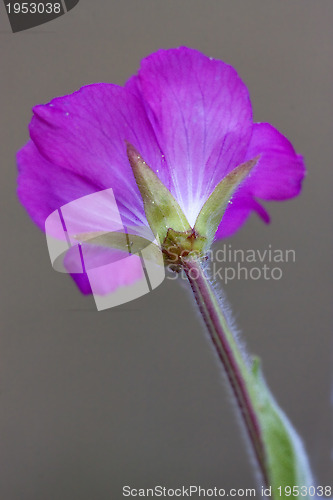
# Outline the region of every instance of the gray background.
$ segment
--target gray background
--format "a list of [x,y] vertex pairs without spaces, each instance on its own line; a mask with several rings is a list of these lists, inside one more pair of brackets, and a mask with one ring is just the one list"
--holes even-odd
[[121,84],[137,70],[140,59],[155,50],[185,44],[234,65],[250,89],[256,121],[270,121],[291,139],[297,150],[305,156],[309,173],[301,197],[285,203],[268,204],[273,224],[266,226],[254,216],[236,236],[226,241],[236,248],[295,248],[296,264],[286,264],[282,281],[233,281],[225,289],[250,351],[261,355],[269,385],[305,441],[319,485],[332,484],[332,415],[330,405],[332,374],[331,300],[329,223],[332,157],[331,95],[332,85],[332,2],[328,0],[261,1],[148,0],[81,2],[71,12],[46,25],[13,35],[2,4],[0,10],[1,90],[1,242],[2,262],[1,297],[2,323],[0,349],[1,371],[1,466],[0,497],[5,500],[95,500],[120,499],[122,484],[145,488],[160,484],[172,487],[193,483],[208,487],[247,488],[256,485],[224,383],[185,286],[166,280],[157,290],[131,303],[97,314],[92,298],[80,296],[70,278],[51,270],[44,235],[34,226],[16,199],[15,153],[26,141],[32,106],[99,80]]

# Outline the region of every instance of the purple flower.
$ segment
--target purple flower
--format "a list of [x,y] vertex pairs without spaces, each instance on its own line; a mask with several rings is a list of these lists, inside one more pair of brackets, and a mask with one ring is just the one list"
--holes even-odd
[[[122,87],[104,83],[89,85],[70,95],[54,99],[49,104],[36,106],[30,125],[31,140],[18,152],[19,179],[18,196],[33,220],[42,230],[49,214],[66,203],[97,191],[112,187],[124,225],[148,225],[142,201],[126,152],[125,140],[132,144],[177,200],[192,228],[203,205],[217,184],[238,165],[259,155],[260,159],[252,174],[239,187],[227,209],[215,236],[217,239],[232,235],[244,222],[253,210],[267,223],[270,217],[258,200],[283,200],[296,196],[300,191],[305,171],[302,157],[296,154],[290,142],[268,123],[253,123],[251,104],[247,88],[232,67],[220,61],[209,58],[195,50],[183,47],[178,49],[160,50],[143,60],[139,72]],[[127,267],[114,283],[114,288],[130,280],[132,270]],[[90,292],[83,275],[75,275],[82,292]]]

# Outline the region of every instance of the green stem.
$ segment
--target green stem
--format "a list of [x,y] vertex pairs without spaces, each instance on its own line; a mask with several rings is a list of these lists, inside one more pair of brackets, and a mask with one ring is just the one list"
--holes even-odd
[[228,325],[226,318],[220,308],[220,305],[208,280],[199,261],[195,260],[183,260],[183,267],[192,289],[196,301],[206,325],[217,354],[223,365],[249,436],[260,471],[265,485],[269,486],[269,476],[267,468],[265,452],[260,425],[252,399],[251,394],[251,390],[247,382],[249,377],[250,369],[239,348],[235,338]]
[[302,441],[292,425],[277,403],[270,391],[261,372],[259,359],[255,358],[250,361],[244,357],[223,313],[219,303],[201,265],[200,261],[183,258],[182,265],[193,291],[196,300],[219,358],[224,367],[252,445],[258,468],[261,472],[264,486],[269,488],[269,497],[278,500],[301,496],[305,499],[313,499],[313,489],[315,485],[308,458]]

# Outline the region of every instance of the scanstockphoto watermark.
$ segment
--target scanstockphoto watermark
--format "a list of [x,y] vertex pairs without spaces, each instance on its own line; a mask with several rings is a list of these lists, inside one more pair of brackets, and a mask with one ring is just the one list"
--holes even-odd
[[266,498],[277,497],[281,498],[290,497],[325,498],[332,500],[332,486],[327,485],[325,486],[320,485],[316,486],[312,485],[280,485],[273,487],[262,486],[258,488],[232,488],[228,489],[215,487],[208,488],[204,488],[198,485],[184,486],[173,488],[169,488],[161,485],[157,485],[151,488],[134,488],[127,485],[122,488],[122,497],[165,497],[169,498],[174,497],[188,498],[193,496],[203,498],[220,498],[224,497],[241,498],[253,497]]
[[157,485],[152,488],[134,488],[128,485],[125,485],[122,490],[123,497],[164,497],[168,498],[175,497],[185,498],[194,496],[196,497],[211,498],[232,497],[236,498],[243,497],[256,497],[256,490],[253,488],[232,488],[228,490],[216,487],[209,488],[205,488],[196,485],[186,486],[181,486],[177,488],[169,488],[161,485]]
[[[274,248],[270,243],[266,248],[256,249],[241,249],[235,248],[230,244],[225,244],[221,247],[216,249],[210,249],[206,257],[210,261],[211,277],[214,280],[219,280],[226,284],[231,281],[236,280],[272,280],[276,281],[282,279],[286,266],[296,262],[296,251],[293,249],[288,249]],[[178,276],[169,272],[168,279],[177,279]]]

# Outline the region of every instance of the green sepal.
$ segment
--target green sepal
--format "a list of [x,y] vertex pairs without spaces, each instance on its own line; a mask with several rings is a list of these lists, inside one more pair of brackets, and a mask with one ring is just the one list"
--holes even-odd
[[128,233],[124,233],[116,231],[112,232],[107,232],[102,231],[98,232],[81,233],[74,236],[75,239],[81,243],[99,246],[115,250],[120,250],[127,253],[137,254],[146,248],[145,257],[149,260],[156,262],[160,262],[161,250],[159,246],[148,239],[141,236]]
[[158,237],[160,242],[164,241],[169,228],[179,232],[186,232],[191,230],[190,225],[180,206],[173,196],[150,167],[146,163],[136,149],[129,143],[127,143],[127,153],[134,175],[137,184],[143,200],[146,217],[152,231],[156,237]]
[[252,169],[258,162],[259,156],[238,166],[229,173],[215,188],[203,206],[196,220],[194,228],[197,233],[207,238],[207,247],[210,247],[213,241],[216,232],[224,214],[228,204],[232,196],[241,183],[248,175]]
[[182,259],[187,258],[199,258],[203,256],[202,250],[204,247],[206,242],[206,238],[198,235],[193,228],[186,232],[181,232],[175,231],[171,228],[170,228],[164,241],[162,247],[166,263],[174,266],[175,271],[181,263]]
[[80,241],[82,243],[87,243],[104,247],[121,250],[128,253],[136,253],[151,244],[149,240],[137,235],[133,235],[116,231],[112,231],[108,232],[101,231],[97,232],[81,233],[74,236],[76,240]]

